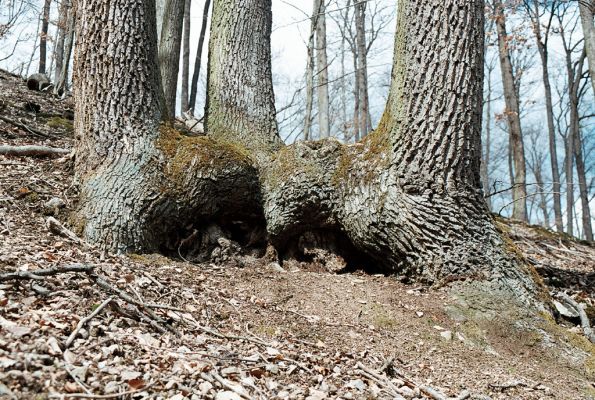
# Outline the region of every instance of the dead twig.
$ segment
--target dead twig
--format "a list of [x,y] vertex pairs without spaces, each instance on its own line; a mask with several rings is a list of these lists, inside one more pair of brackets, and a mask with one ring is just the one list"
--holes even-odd
[[46,225],[49,231],[53,233],[67,238],[77,244],[85,245],[87,247],[92,247],[81,239],[73,232],[67,228],[62,225],[59,221],[52,217],[48,217],[46,221]]
[[84,272],[88,273],[94,270],[96,266],[92,265],[76,264],[69,265],[61,266],[47,269],[41,269],[30,272],[26,271],[18,271],[0,275],[0,282],[3,282],[13,280],[43,280],[44,277],[51,276],[63,273],[74,272]]
[[576,310],[579,315],[581,321],[581,325],[585,336],[593,343],[595,343],[595,333],[591,327],[590,324],[589,318],[586,313],[584,305],[577,302],[564,292],[561,292],[556,295],[556,297],[563,301]]
[[52,394],[48,397],[53,398],[61,399],[76,398],[99,399],[107,399],[120,398],[124,396],[131,395],[144,391],[152,387],[155,383],[153,382],[141,388],[128,391],[111,394],[102,395],[79,393],[57,394]]
[[0,115],[0,120],[10,124],[35,135],[38,136],[49,139],[60,139],[56,136],[44,133],[38,130],[32,128],[24,124],[9,118],[5,116]]
[[102,303],[88,316],[80,320],[77,325],[75,329],[71,334],[66,341],[64,345],[65,349],[69,348],[72,343],[82,328],[87,323],[93,318],[99,314],[107,305],[111,303],[115,299],[112,297],[110,297]]

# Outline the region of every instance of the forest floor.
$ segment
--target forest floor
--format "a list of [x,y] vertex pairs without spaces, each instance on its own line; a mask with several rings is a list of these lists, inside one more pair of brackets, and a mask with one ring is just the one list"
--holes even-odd
[[[528,330],[495,318],[480,327],[451,311],[456,301],[446,289],[403,283],[396,276],[374,275],[356,271],[334,274],[304,263],[285,263],[283,269],[262,259],[239,255],[241,262],[195,264],[158,255],[115,256],[101,253],[76,238],[65,236],[46,224],[50,215],[65,225],[76,198],[70,157],[37,158],[0,156],[0,275],[20,270],[21,275],[59,267],[94,268],[90,271],[60,273],[34,279],[0,280],[0,398],[38,399],[49,398],[275,399],[391,399],[395,398],[546,399],[595,399],[595,347],[585,339],[576,319],[562,319],[553,327]],[[497,221],[529,263],[534,266],[554,295],[562,290],[580,302],[595,306],[595,247],[546,230],[503,219]],[[30,91],[21,80],[0,70],[0,132],[0,146],[30,144],[72,148],[72,115],[69,100],[60,100],[49,95]],[[78,323],[95,311],[96,315],[77,330]]]

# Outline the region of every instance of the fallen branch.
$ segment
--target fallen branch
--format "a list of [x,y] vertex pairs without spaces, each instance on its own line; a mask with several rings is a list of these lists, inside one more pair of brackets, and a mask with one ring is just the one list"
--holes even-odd
[[107,305],[113,301],[113,297],[110,297],[102,303],[88,316],[80,320],[77,325],[75,329],[68,338],[65,343],[65,349],[69,348],[72,343],[82,328],[87,323],[102,311]]
[[153,386],[155,383],[153,382],[141,388],[133,390],[111,394],[101,395],[90,394],[80,393],[56,394],[52,394],[48,397],[53,398],[61,399],[76,398],[99,399],[109,399],[118,398],[129,395],[132,395],[146,390]]
[[36,270],[32,272],[24,271],[20,271],[8,273],[0,275],[0,282],[3,282],[13,280],[43,280],[44,277],[51,276],[63,273],[74,272],[83,272],[87,273],[92,271],[95,267],[94,265],[74,264],[61,266],[52,268]]
[[593,343],[595,343],[595,333],[591,327],[590,324],[589,318],[585,312],[584,305],[577,302],[564,292],[559,292],[556,297],[563,301],[576,310],[579,315],[581,322],[581,324],[584,334],[587,338],[587,339]]
[[10,146],[6,145],[4,146],[0,146],[0,154],[4,155],[17,156],[41,156],[64,155],[69,154],[71,151],[67,149],[50,147],[46,146],[33,145],[15,146]]
[[48,134],[42,132],[32,128],[24,124],[9,118],[5,116],[0,115],[0,120],[10,124],[35,135],[45,138],[50,139],[59,139],[56,136]]

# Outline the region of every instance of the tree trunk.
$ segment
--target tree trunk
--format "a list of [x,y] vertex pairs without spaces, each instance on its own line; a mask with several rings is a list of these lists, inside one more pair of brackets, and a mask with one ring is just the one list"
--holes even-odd
[[[68,32],[68,16],[70,5],[68,0],[62,0],[59,10],[59,16],[57,30],[57,39],[54,50],[55,68],[53,81],[55,85],[59,82],[62,73],[64,54],[65,39]],[[58,93],[56,86],[54,91]]]
[[181,100],[181,104],[180,113],[182,114],[189,111],[188,95],[189,75],[190,43],[191,6],[191,0],[185,0],[184,9],[183,26],[184,24],[183,39],[182,64],[182,77]]
[[320,9],[320,0],[313,0],[313,6],[311,20],[311,26],[307,49],[306,73],[305,104],[304,128],[303,133],[303,137],[306,141],[311,139],[312,116],[313,106],[314,74],[315,63],[314,62],[314,49],[316,34],[316,30],[318,23],[318,17]]
[[157,34],[157,43],[160,43],[161,37],[161,32],[164,20],[165,4],[167,0],[155,0],[155,11],[156,9],[155,15]]
[[[562,215],[561,196],[561,185],[557,154],[557,147],[553,108],[552,92],[549,74],[549,58],[548,45],[551,23],[551,18],[553,18],[554,11],[552,8],[550,19],[546,27],[545,35],[542,39],[541,25],[539,8],[539,0],[533,0],[533,13],[531,16],[537,46],[542,66],[542,77],[545,94],[549,147],[552,176],[553,202],[555,226],[558,232],[563,232],[564,228]],[[530,7],[528,12],[532,13]]]
[[358,67],[356,71],[359,86],[358,90],[359,94],[359,108],[360,115],[359,120],[361,137],[365,137],[369,131],[369,127],[372,123],[369,119],[369,99],[368,90],[367,67],[367,45],[365,33],[365,17],[366,1],[362,0],[357,0],[355,4],[355,17],[356,33],[357,51]]
[[579,192],[581,203],[581,219],[583,230],[584,239],[588,241],[593,241],[593,233],[591,221],[588,187],[586,177],[586,171],[582,148],[583,144],[579,128],[576,131],[577,136],[574,140],[574,152],[576,163],[578,183],[579,185]]
[[50,12],[51,0],[44,0],[44,6],[42,12],[42,20],[40,36],[40,42],[39,53],[40,55],[38,72],[42,74],[46,74],[47,45],[47,41],[49,24]]
[[506,19],[502,2],[498,0],[494,2],[500,61],[506,108],[505,112],[508,124],[513,162],[514,170],[514,182],[512,191],[513,195],[513,218],[523,221],[527,221],[527,213],[526,200],[527,196],[526,185],[526,173],[525,156],[520,117],[519,99],[517,94],[508,44],[508,37],[506,29]]
[[161,73],[161,79],[168,117],[173,119],[175,116],[176,98],[178,83],[178,79],[180,60],[180,54],[182,35],[184,8],[185,0],[166,0],[164,9],[163,24],[161,30],[161,36],[159,44],[159,65]]
[[58,80],[55,83],[55,89],[57,93],[64,93],[68,88],[68,77],[70,68],[70,64],[74,42],[76,18],[77,11],[76,10],[76,2],[73,3],[71,0],[65,0],[69,5],[65,42],[64,46],[63,59],[61,73]]
[[329,118],[330,114],[329,107],[328,72],[327,47],[326,18],[326,0],[319,0],[319,10],[317,15],[316,36],[316,64],[318,112],[319,128],[319,138],[326,138],[330,136],[330,123]]
[[200,34],[197,49],[193,73],[190,90],[191,90],[188,108],[195,114],[196,101],[198,85],[198,81],[199,77],[202,59],[202,55],[204,42],[208,20],[208,14],[211,0],[205,0]]
[[581,22],[585,41],[585,48],[588,60],[590,77],[593,90],[595,94],[595,27],[594,22],[595,4],[595,0],[579,0],[579,6]]
[[[184,137],[167,126],[160,126],[159,75],[152,69],[155,59],[155,26],[147,21],[155,10],[150,0],[82,0],[77,53],[76,129],[77,177],[81,183],[80,216],[84,238],[112,250],[148,251],[158,249],[170,232],[200,218],[248,220],[265,223],[270,239],[284,255],[308,233],[318,233],[345,246],[335,246],[336,251],[358,251],[388,270],[438,283],[470,280],[453,286],[460,299],[506,311],[512,303],[538,306],[541,291],[521,262],[508,252],[483,201],[479,176],[483,50],[483,0],[432,0],[421,3],[402,1],[395,45],[395,60],[388,104],[378,129],[359,144],[345,146],[332,139],[283,147],[277,135],[270,64],[271,0],[219,0],[215,2],[209,52],[207,119],[208,138]],[[115,10],[123,18],[104,23],[106,15]]]

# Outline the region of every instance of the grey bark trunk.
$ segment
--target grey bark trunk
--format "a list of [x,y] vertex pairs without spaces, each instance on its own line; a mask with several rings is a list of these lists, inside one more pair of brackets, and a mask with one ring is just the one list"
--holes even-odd
[[[54,77],[53,81],[55,85],[60,79],[62,73],[64,54],[65,39],[68,31],[68,16],[70,5],[68,0],[62,0],[59,10],[59,16],[57,30],[57,40],[55,45],[54,54],[55,64]],[[58,93],[58,90],[55,86],[55,92]]]
[[257,159],[261,159],[280,147],[281,141],[278,136],[272,79],[270,38],[272,21],[271,0],[220,0],[214,4],[210,34],[206,111],[205,118],[205,127],[208,134],[219,139],[244,146],[255,155]]
[[360,136],[365,137],[369,131],[371,123],[369,119],[369,100],[368,89],[367,66],[367,44],[365,32],[365,17],[366,1],[358,0],[355,4],[356,46],[357,44],[357,59],[358,67],[356,71],[358,84],[358,91],[359,105],[358,109],[360,114],[359,120],[360,128]]
[[164,96],[168,117],[173,119],[175,117],[176,97],[178,84],[178,80],[183,22],[184,8],[185,0],[165,0],[163,19],[163,24],[161,28],[161,36],[159,44],[159,53],[158,57]]
[[189,102],[189,108],[192,112],[196,114],[196,109],[195,111],[199,76],[201,67],[202,59],[203,48],[208,20],[208,16],[211,0],[205,0],[202,18],[201,30],[200,32],[195,61],[190,90],[191,90]]
[[585,42],[585,48],[587,55],[589,67],[589,71],[593,92],[595,94],[595,27],[594,22],[595,4],[595,0],[580,0],[579,3],[580,16]]
[[506,108],[505,112],[507,119],[509,130],[514,171],[513,196],[513,218],[523,221],[527,221],[527,211],[526,200],[527,196],[526,185],[526,171],[524,145],[520,120],[520,109],[518,95],[516,90],[510,53],[508,46],[508,37],[506,29],[506,19],[502,2],[494,0],[494,4],[498,41],[501,69]]
[[183,26],[184,24],[183,39],[182,62],[181,104],[180,111],[181,115],[189,110],[189,104],[188,99],[189,95],[188,90],[189,85],[190,51],[190,39],[191,9],[191,0],[185,0],[184,9]]
[[317,89],[319,132],[319,138],[325,138],[330,137],[330,120],[328,78],[327,40],[326,25],[326,0],[320,0],[320,6],[317,18],[316,33],[316,49]]
[[[491,96],[492,92],[492,88],[491,71],[489,72],[487,80],[487,85],[488,97],[486,101],[486,118],[485,122],[486,132],[485,142],[483,144],[484,151],[481,166],[481,178],[483,186],[484,195],[488,195],[490,192],[489,167],[490,161],[491,137],[491,106],[492,100]],[[486,202],[488,209],[492,210],[491,201],[491,197],[487,197]]]
[[69,0],[69,7],[67,23],[67,29],[64,48],[62,67],[61,73],[59,79],[56,83],[56,92],[60,93],[66,91],[68,88],[68,78],[70,69],[70,65],[75,38],[76,10],[76,4]]
[[310,34],[307,47],[306,75],[305,102],[306,100],[305,109],[303,137],[306,141],[311,139],[312,118],[313,106],[314,74],[315,63],[314,60],[314,50],[316,34],[316,30],[318,23],[318,18],[320,10],[320,4],[321,0],[313,0],[313,6],[312,10]]
[[[401,1],[392,84],[386,111],[378,129],[356,145],[344,146],[332,139],[283,147],[276,132],[270,61],[271,3],[266,0],[220,0],[215,3],[210,44],[207,120],[208,138],[186,138],[160,124],[159,76],[151,67],[155,62],[154,26],[145,20],[155,12],[150,0],[98,0],[83,2],[77,52],[76,130],[77,138],[77,177],[81,183],[80,211],[85,238],[109,249],[143,251],[157,248],[168,228],[186,223],[189,215],[219,217],[226,212],[265,218],[270,239],[283,251],[307,232],[329,230],[346,237],[351,246],[394,272],[422,277],[437,283],[470,280],[465,291],[476,303],[491,295],[514,302],[535,304],[540,289],[523,266],[507,250],[483,202],[479,176],[483,50],[483,1],[432,0],[420,3]],[[105,26],[104,17],[115,8],[124,17]]]
[[[549,58],[548,45],[551,22],[551,18],[546,27],[545,36],[544,38],[541,31],[541,22],[539,19],[539,4],[538,0],[534,0],[533,4],[534,6],[532,17],[533,29],[535,34],[536,42],[542,66],[542,78],[544,87],[546,104],[546,112],[551,170],[552,174],[552,179],[554,219],[557,232],[563,232],[564,228],[562,215],[561,196],[561,185],[557,154],[557,147],[553,108],[553,100],[549,72]],[[551,13],[553,19],[553,9]]]
[[50,12],[51,0],[44,0],[44,4],[41,17],[42,19],[40,37],[39,55],[40,53],[38,72],[42,74],[46,73],[47,46],[47,41],[49,24]]

